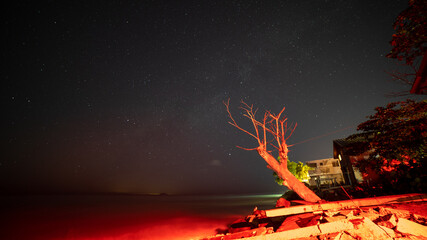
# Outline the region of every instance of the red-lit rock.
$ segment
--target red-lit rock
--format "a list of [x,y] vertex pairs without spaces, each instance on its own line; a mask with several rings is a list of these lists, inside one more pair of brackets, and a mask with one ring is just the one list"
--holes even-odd
[[396,236],[396,234],[393,229],[390,229],[390,228],[378,225],[387,235],[393,238],[397,237]]
[[283,221],[282,225],[278,228],[277,232],[285,231],[303,227],[309,227],[307,226],[317,225],[319,220],[321,216],[320,215],[316,215],[312,213],[304,213],[306,214],[301,214],[288,217]]
[[252,223],[248,222],[244,219],[239,219],[234,222],[233,222],[229,228],[229,233],[233,233],[245,231],[254,228],[254,225]]
[[364,208],[366,209],[362,209],[364,210],[362,211],[356,216],[360,217],[364,217],[370,219],[371,221],[375,221],[382,216],[376,211],[371,208]]
[[377,225],[382,226],[389,228],[394,228],[396,225],[397,224],[395,215],[391,214],[390,214],[383,216],[377,219],[375,222]]
[[397,231],[402,233],[417,236],[427,237],[427,227],[422,225],[408,220],[403,218],[398,218],[396,229]]
[[279,198],[277,202],[276,203],[276,208],[286,207],[290,207],[291,206],[291,202],[288,201],[284,198]]
[[392,238],[381,228],[373,222],[367,218],[362,218],[360,223],[358,224],[354,224],[355,228],[350,230],[345,231],[350,234],[353,238],[360,239],[367,239],[384,240],[388,240]]
[[295,229],[300,228],[296,222],[299,218],[297,215],[295,216],[291,216],[286,218],[281,225],[276,231],[276,232],[280,232]]
[[347,218],[346,216],[340,215],[335,215],[337,216],[324,217],[324,219],[328,222],[332,222],[342,220]]
[[273,232],[273,229],[271,228],[259,227],[261,228],[258,228],[242,231],[241,232],[229,233],[225,235],[220,235],[213,237],[201,239],[204,240],[228,240],[239,239],[257,236],[268,234]]
[[352,240],[356,239],[354,238],[350,235],[345,232],[340,232],[339,234],[332,238],[332,237],[330,238],[326,238],[329,240]]
[[[392,204],[374,205],[373,203],[379,199],[372,198],[361,200],[354,199],[349,202],[342,201],[304,205],[290,206],[276,210],[259,210],[255,209],[254,215],[249,215],[246,220],[242,219],[232,224],[236,231],[215,239],[228,239],[247,238],[253,240],[280,240],[287,239],[298,240],[302,239],[341,240],[366,239],[382,240],[389,239],[420,239],[427,240],[427,226],[425,226],[427,217],[422,210],[427,206],[426,195],[409,194],[405,195],[388,196],[380,198],[379,202],[387,200],[396,202]],[[254,229],[264,229],[268,229],[265,232]],[[405,203],[401,203],[402,199],[407,199]],[[369,205],[367,206],[361,206],[357,203]],[[251,227],[251,229],[243,229],[246,227]]]
[[405,210],[396,210],[396,209],[380,207],[379,209],[379,213],[382,215],[386,215],[391,214],[395,215],[395,217],[400,218],[409,218],[411,214],[409,211]]

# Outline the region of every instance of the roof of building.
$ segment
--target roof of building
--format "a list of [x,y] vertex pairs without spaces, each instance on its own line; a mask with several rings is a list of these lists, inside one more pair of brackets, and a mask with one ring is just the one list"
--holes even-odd
[[333,143],[335,143],[342,147],[350,146],[355,144],[358,143],[362,143],[366,142],[365,138],[361,137],[355,137],[357,138],[345,139],[339,139],[333,140]]

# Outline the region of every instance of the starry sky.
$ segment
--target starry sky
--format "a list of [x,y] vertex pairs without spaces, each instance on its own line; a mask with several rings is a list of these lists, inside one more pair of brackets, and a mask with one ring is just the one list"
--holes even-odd
[[256,141],[228,124],[227,112],[222,102],[230,98],[232,113],[243,127],[251,128],[249,122],[240,115],[239,104],[241,100],[253,105],[261,111],[279,112],[283,106],[289,122],[299,124],[290,140],[290,160],[302,162],[332,157],[332,140],[345,137],[356,132],[356,126],[374,112],[374,108],[403,98],[385,96],[394,92],[409,91],[409,87],[392,81],[387,72],[400,67],[398,61],[384,57],[389,51],[394,19],[408,5],[405,0],[388,1],[333,0],[267,1],[228,0],[218,1],[16,1],[5,6],[2,16],[3,41],[2,48],[2,137],[0,167],[0,188],[2,192],[118,192],[147,193],[162,192],[174,194],[193,193],[204,194],[236,193],[282,193],[285,189],[275,183],[271,172],[256,152],[239,149],[235,146],[256,147]]

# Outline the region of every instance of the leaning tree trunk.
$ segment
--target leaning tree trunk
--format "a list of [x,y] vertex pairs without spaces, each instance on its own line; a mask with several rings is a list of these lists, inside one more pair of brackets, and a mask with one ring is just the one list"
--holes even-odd
[[425,93],[427,90],[427,51],[425,51],[423,57],[422,61],[420,65],[416,74],[416,77],[412,86],[410,93],[415,94],[425,94]]
[[[257,150],[259,154],[267,163],[269,168],[276,172],[279,177],[283,180],[283,185],[294,191],[296,193],[304,200],[310,202],[318,202],[322,200],[303,183],[296,178],[287,168],[287,162],[288,146],[285,141],[291,136],[296,124],[286,138],[286,132],[292,128],[288,128],[286,117],[281,117],[281,115],[285,109],[284,107],[279,114],[275,115],[267,111],[264,115],[263,122],[257,121],[255,117],[256,110],[252,107],[242,101],[243,106],[241,109],[245,112],[244,116],[250,119],[254,127],[255,133],[252,133],[240,127],[232,116],[229,107],[229,101],[223,103],[224,104],[231,120],[229,123],[233,126],[246,133],[256,139],[259,144],[257,148],[250,149],[242,148],[248,150]],[[267,144],[274,146],[277,149],[282,160],[280,163],[267,151]],[[267,133],[271,134],[276,140],[277,146],[270,142],[267,142]],[[270,126],[266,126],[267,123]]]
[[282,160],[280,163],[271,155],[267,152],[266,148],[262,145],[256,149],[259,154],[267,163],[270,168],[277,173],[277,174],[283,181],[283,185],[292,190],[296,193],[304,200],[310,202],[319,202],[321,199],[311,190],[303,183],[296,178],[287,168],[287,148],[286,143],[281,143],[284,150],[279,152],[280,156]]

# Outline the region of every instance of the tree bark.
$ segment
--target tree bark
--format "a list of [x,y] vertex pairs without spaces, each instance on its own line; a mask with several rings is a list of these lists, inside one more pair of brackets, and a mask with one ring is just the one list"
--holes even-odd
[[415,80],[410,91],[410,93],[415,94],[427,94],[427,51],[425,51],[421,64],[419,67],[418,71],[417,71]]
[[[279,177],[283,180],[283,185],[296,193],[304,200],[308,202],[319,202],[321,199],[303,183],[300,181],[288,170],[287,166],[288,156],[287,158],[288,150],[287,139],[291,136],[296,126],[296,124],[292,127],[288,128],[286,117],[281,117],[281,115],[285,109],[284,107],[278,115],[272,114],[268,111],[264,114],[263,122],[257,121],[255,117],[256,110],[252,107],[242,101],[243,106],[242,108],[245,112],[244,116],[250,119],[254,127],[255,133],[252,133],[240,127],[231,115],[229,108],[229,101],[223,103],[224,104],[231,120],[229,123],[233,126],[246,133],[257,140],[258,144],[257,148],[250,149],[242,148],[246,150],[257,150],[258,154],[265,160],[269,168],[276,172]],[[281,161],[276,160],[267,150],[267,145],[272,145],[278,150]],[[277,146],[272,143],[267,143],[267,133],[271,134],[275,138]],[[287,134],[288,130],[291,130],[290,134]],[[261,127],[262,132],[258,131]],[[265,125],[269,123],[269,127]]]
[[283,185],[296,193],[304,200],[308,202],[319,202],[321,199],[311,190],[303,183],[300,181],[287,169],[287,148],[285,143],[282,143],[286,151],[280,151],[280,155],[282,160],[280,164],[272,155],[267,152],[266,148],[262,145],[257,148],[259,154],[267,163],[270,168],[277,173],[279,177],[283,179]]

